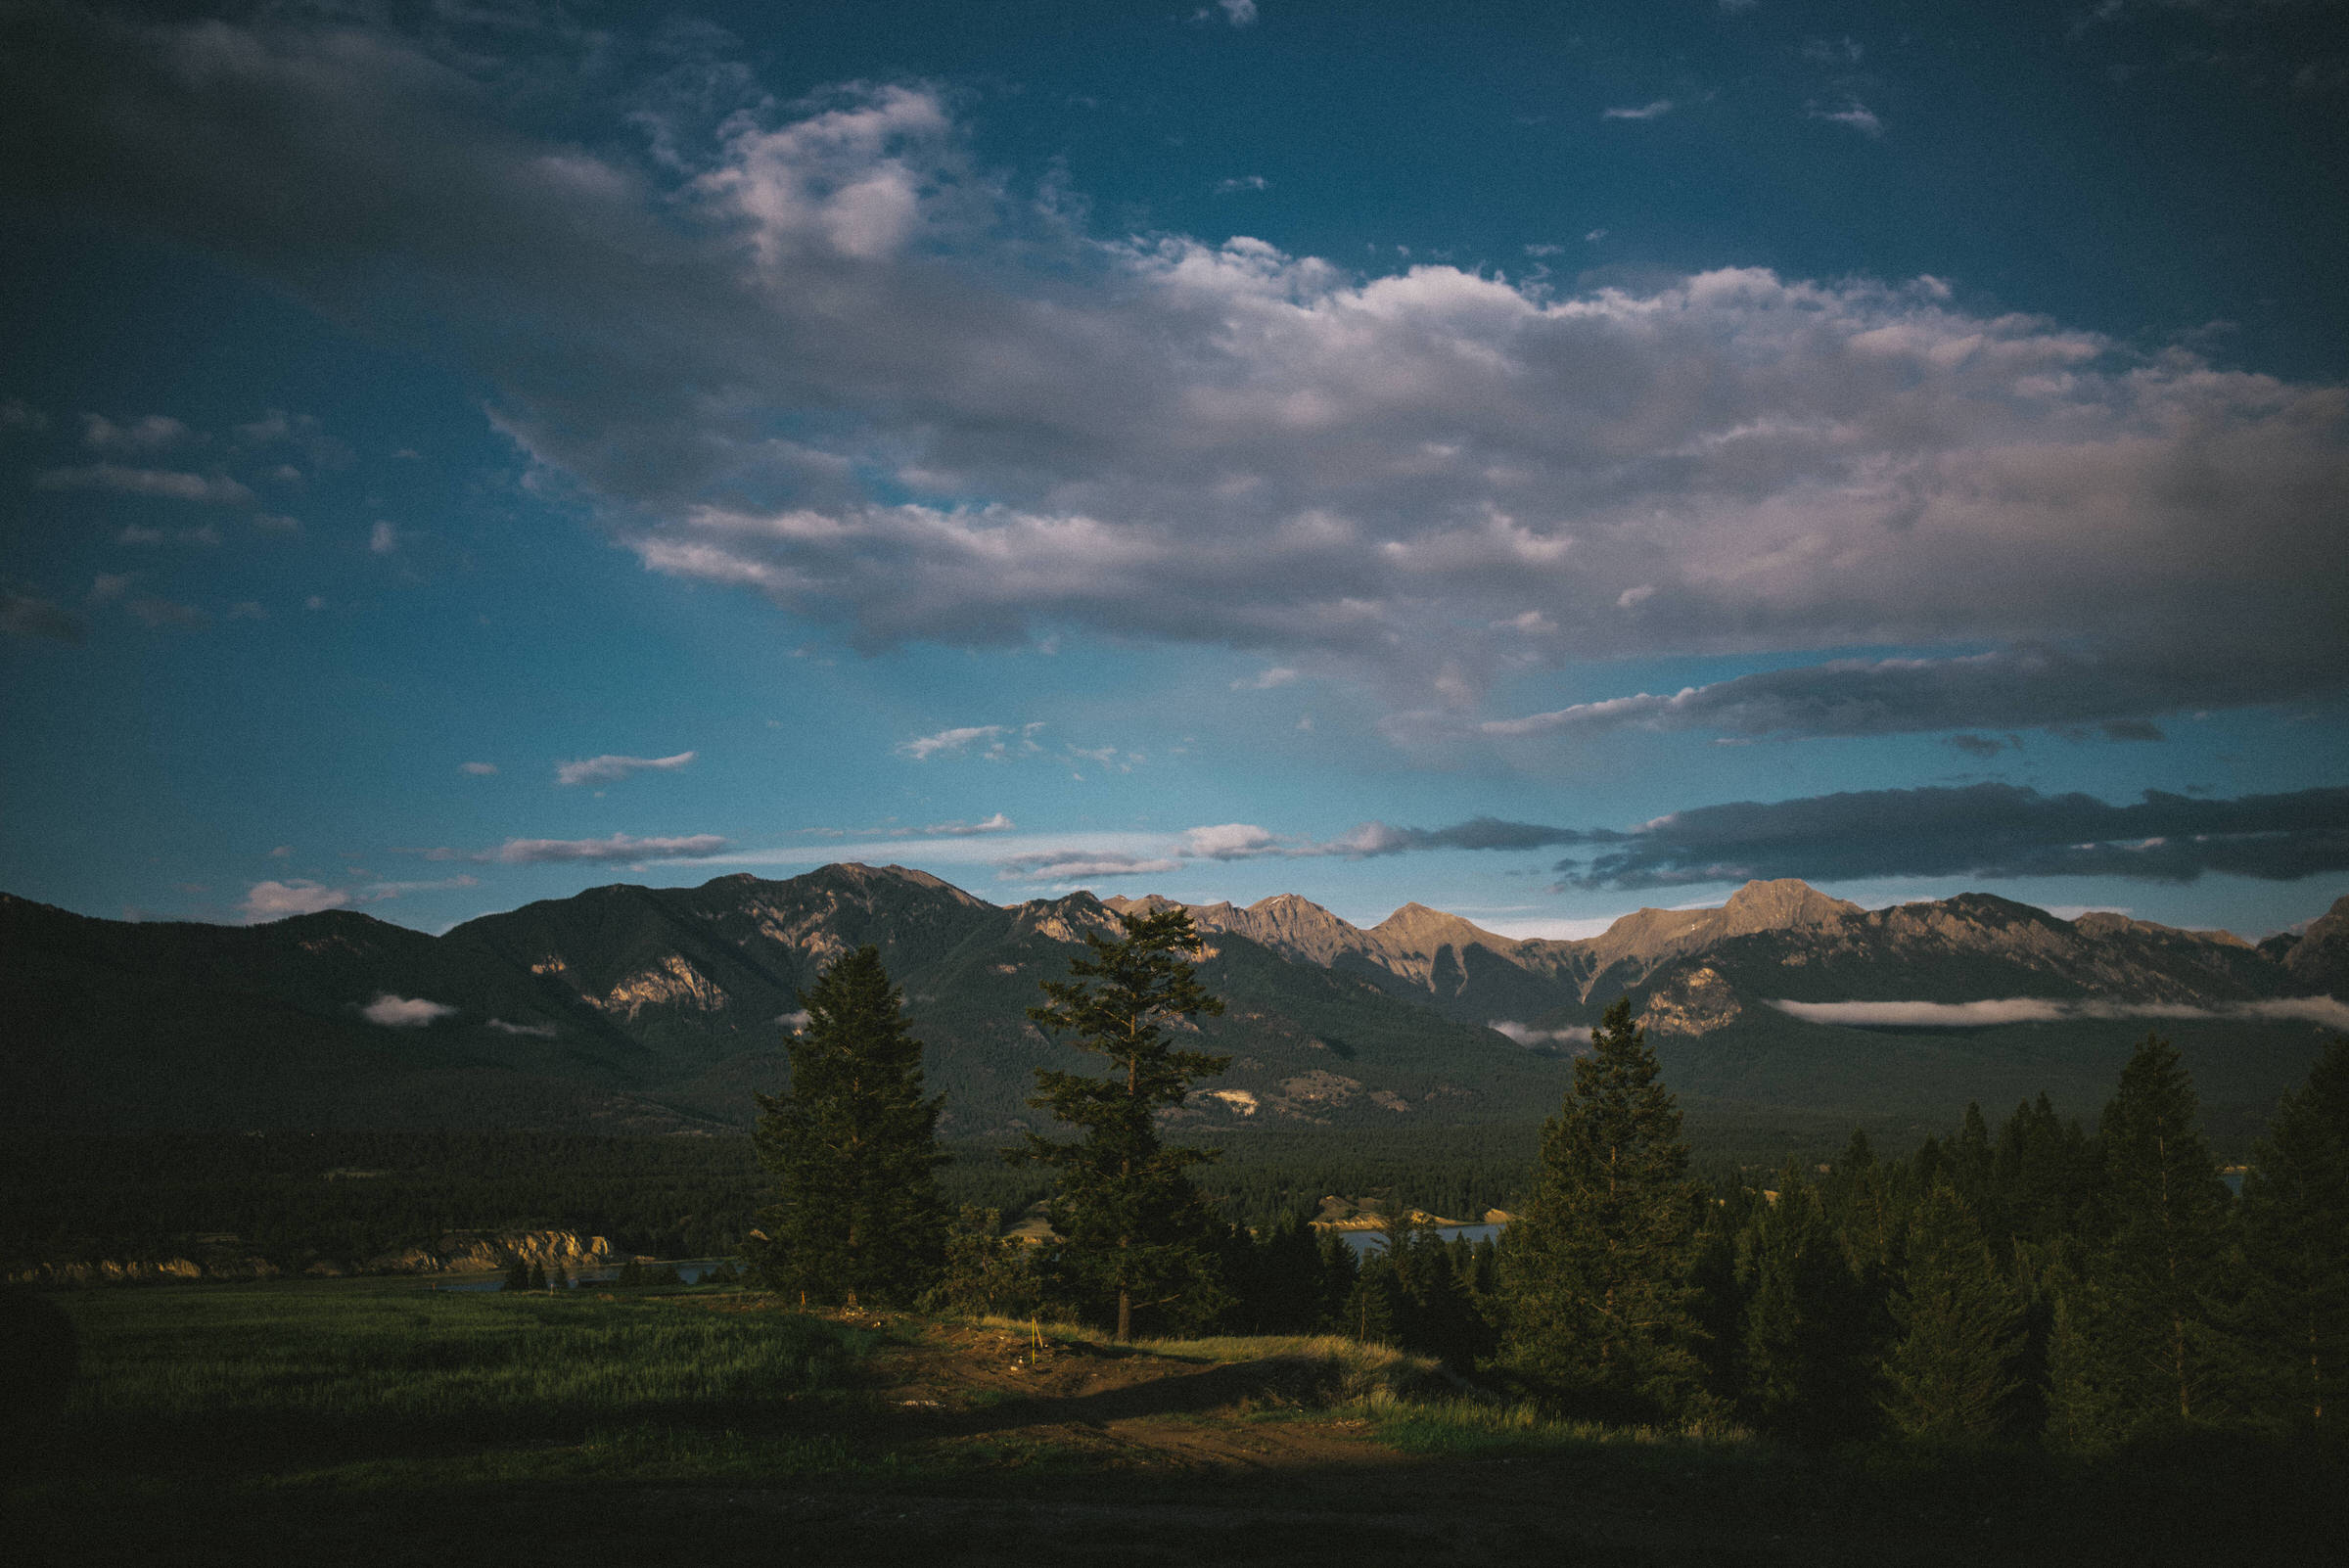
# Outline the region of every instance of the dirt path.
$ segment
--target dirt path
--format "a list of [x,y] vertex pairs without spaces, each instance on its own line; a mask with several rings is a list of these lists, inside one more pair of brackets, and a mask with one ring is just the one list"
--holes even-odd
[[1024,1452],[1036,1463],[1080,1463],[1088,1469],[1146,1470],[1204,1478],[1264,1478],[1307,1469],[1393,1467],[1403,1457],[1370,1438],[1367,1423],[1315,1408],[1329,1376],[1327,1364],[1305,1357],[1277,1357],[1229,1364],[1087,1343],[967,1324],[931,1324],[878,1356],[871,1369],[882,1385],[875,1397],[897,1439],[946,1464],[988,1456],[999,1462]]

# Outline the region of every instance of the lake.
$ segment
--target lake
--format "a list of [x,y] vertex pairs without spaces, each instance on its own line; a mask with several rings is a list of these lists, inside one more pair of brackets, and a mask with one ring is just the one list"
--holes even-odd
[[[1499,1223],[1475,1223],[1435,1227],[1435,1234],[1446,1243],[1462,1237],[1474,1243],[1495,1239],[1502,1227]],[[1349,1230],[1339,1232],[1359,1254],[1367,1254],[1384,1244],[1383,1233],[1376,1230]]]

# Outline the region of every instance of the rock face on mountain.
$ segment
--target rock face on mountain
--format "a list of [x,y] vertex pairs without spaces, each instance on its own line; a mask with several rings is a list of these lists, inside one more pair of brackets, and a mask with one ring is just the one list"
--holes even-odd
[[[449,1127],[655,1131],[745,1126],[754,1092],[781,1088],[802,991],[837,956],[870,942],[903,990],[951,1135],[1000,1135],[1033,1123],[1034,1069],[1088,1064],[1027,1021],[1040,980],[1062,978],[1083,939],[1169,901],[1070,896],[997,907],[923,872],[844,863],[779,882],[733,874],[687,890],[614,885],[475,920],[435,938],[341,910],[247,928],[104,922],[0,894],[0,1002],[13,1026],[0,1059],[0,1125],[57,1128]],[[1792,1015],[1775,1004],[2030,999],[2094,1008],[2160,1006],[2168,1017],[2248,1018],[2247,1005],[2349,992],[2349,899],[2296,938],[2261,944],[2096,913],[2071,921],[1987,894],[1868,911],[1789,880],[1747,884],[1718,908],[1638,911],[1582,942],[1509,939],[1414,902],[1365,930],[1297,896],[1193,907],[1207,942],[1201,976],[1228,1012],[1199,1021],[1199,1043],[1234,1061],[1176,1117],[1230,1131],[1286,1122],[1385,1125],[1531,1119],[1553,1108],[1569,1070],[1561,1058],[1611,1001],[1628,995],[1681,1091],[1797,1104],[1910,1071],[1959,1071],[1943,1036],[1912,1050]],[[2290,1007],[2280,1062],[2334,1013],[2314,1002]]]
[[2309,991],[2349,996],[2349,896],[2334,902],[2327,913],[2310,924],[2298,941],[2282,952],[2281,963],[2294,980]]

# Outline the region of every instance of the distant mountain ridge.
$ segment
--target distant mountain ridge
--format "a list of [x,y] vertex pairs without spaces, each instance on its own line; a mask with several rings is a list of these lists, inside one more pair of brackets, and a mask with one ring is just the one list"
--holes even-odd
[[[1588,940],[1511,939],[1413,902],[1371,929],[1359,928],[1292,894],[1242,908],[1222,903],[1190,906],[1202,929],[1241,933],[1287,956],[1371,976],[1387,990],[1466,1021],[1576,1024],[1621,994],[1639,993],[1645,1027],[1662,1034],[1706,1034],[1766,1001],[1912,1000],[1946,1002],[2017,997],[2205,1006],[2326,992],[2349,977],[2349,898],[2287,945],[2255,947],[2229,933],[2187,931],[2098,911],[2068,922],[2035,907],[1981,894],[1873,910],[1824,895],[1796,879],[1749,882],[1719,907],[1689,910],[1639,909]],[[1696,991],[1718,992],[1715,1006],[1692,1009],[1670,998]],[[1167,906],[1169,899],[1105,899],[1112,911]]]
[[[999,907],[922,871],[843,863],[778,882],[739,873],[682,890],[611,885],[467,922],[436,938],[342,909],[252,927],[101,921],[0,894],[0,1000],[13,1024],[0,1057],[0,1124],[56,1127],[537,1127],[620,1130],[726,1130],[749,1120],[752,1090],[780,1088],[799,994],[834,957],[871,942],[903,989],[954,1135],[997,1135],[1029,1124],[1035,1067],[1082,1065],[1024,1016],[1087,933],[1115,933],[1123,913],[1168,902],[1078,894]],[[2325,1004],[2280,1003],[2349,989],[2349,899],[2294,939],[2260,944],[2095,913],[2070,921],[1986,894],[1868,911],[1790,880],[1750,883],[1716,909],[1635,911],[1589,940],[1508,939],[1413,902],[1365,930],[1298,896],[1192,906],[1208,945],[1201,978],[1230,1004],[1224,1018],[1201,1020],[1202,1042],[1235,1060],[1180,1116],[1218,1131],[1289,1122],[1366,1126],[1532,1120],[1556,1106],[1574,1041],[1617,996],[1630,996],[1680,1092],[1714,1103],[1801,1109],[1910,1095],[1922,1103],[2081,1080],[2120,1024],[1976,1045],[1946,1034],[1867,1035],[1792,1015],[1773,1003],[1975,1003],[1989,997],[2166,1008],[2189,1035],[2200,1017],[2226,1021],[2248,1097],[2312,1048]],[[2278,1021],[2228,1012],[2287,1005],[2299,1013]]]

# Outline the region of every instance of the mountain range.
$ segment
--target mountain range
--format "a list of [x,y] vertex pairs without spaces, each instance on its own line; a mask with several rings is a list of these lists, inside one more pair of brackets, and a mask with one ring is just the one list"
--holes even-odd
[[[1033,1069],[1087,1062],[1026,1021],[1040,980],[1063,977],[1085,933],[1115,934],[1122,914],[1168,902],[1078,894],[999,907],[921,871],[845,863],[777,882],[738,873],[684,890],[613,885],[466,922],[437,938],[342,909],[247,927],[105,921],[0,894],[0,996],[12,1040],[0,1053],[0,1124],[59,1129],[533,1128],[644,1131],[739,1130],[753,1115],[752,1091],[782,1088],[801,992],[838,955],[870,942],[904,991],[950,1136],[997,1136],[1032,1124]],[[2261,1113],[2348,1019],[2349,899],[2304,931],[2258,944],[2091,912],[2072,920],[1981,893],[1869,911],[1791,880],[1750,883],[1716,909],[1637,910],[1589,940],[1507,939],[1415,902],[1365,929],[1297,896],[1191,906],[1206,943],[1200,976],[1228,1011],[1198,1022],[1199,1044],[1234,1058],[1176,1117],[1204,1132],[1313,1124],[1363,1128],[1535,1121],[1555,1107],[1590,1027],[1610,1001],[1628,996],[1684,1104],[1746,1117],[1945,1113],[1973,1097],[1995,1106],[2044,1088],[2093,1116],[2132,1039],[2156,1027],[2186,1049],[2208,1102]]]

